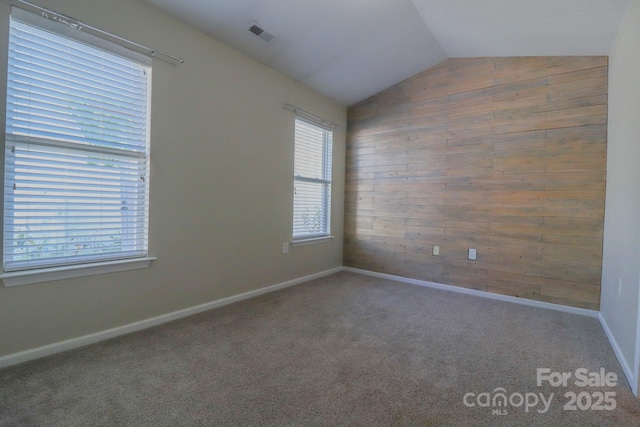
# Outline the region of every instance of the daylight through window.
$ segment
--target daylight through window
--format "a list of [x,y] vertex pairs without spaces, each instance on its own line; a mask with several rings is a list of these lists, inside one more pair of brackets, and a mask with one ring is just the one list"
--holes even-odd
[[10,30],[5,154],[4,227],[4,272],[147,256],[148,206],[149,108],[151,72],[150,61],[143,56],[57,23],[15,8],[12,12]]
[[328,236],[330,232],[331,190],[331,175],[332,137],[332,129],[296,116],[295,129],[294,193],[294,210],[293,233],[294,241],[319,237]]

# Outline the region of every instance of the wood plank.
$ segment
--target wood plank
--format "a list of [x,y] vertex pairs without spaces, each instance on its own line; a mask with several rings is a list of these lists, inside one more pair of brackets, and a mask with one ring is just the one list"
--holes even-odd
[[[482,58],[449,60],[406,80],[348,109],[345,211],[345,265],[524,298],[597,309],[599,301],[606,174],[608,63],[607,57],[532,57],[524,58]],[[473,247],[479,252],[477,261],[467,260],[467,249]],[[434,244],[440,245],[440,257],[430,254]]]

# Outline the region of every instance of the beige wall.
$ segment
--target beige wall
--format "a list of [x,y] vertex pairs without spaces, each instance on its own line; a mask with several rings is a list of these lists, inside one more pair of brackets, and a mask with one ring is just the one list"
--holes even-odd
[[[609,93],[609,107],[607,187],[601,305],[601,314],[612,334],[624,368],[634,379],[633,383],[638,377],[638,310],[640,286],[640,58],[638,54],[640,47],[640,0],[633,0],[622,24],[610,56]],[[619,296],[618,281],[622,280],[622,292]]]
[[[340,266],[342,262],[342,219],[346,108],[184,25],[142,2],[127,0],[40,0],[42,5],[133,40],[185,58],[183,65],[154,60],[151,133],[150,253],[159,259],[148,269],[8,288],[0,287],[0,356],[96,332],[238,294]],[[281,107],[284,100],[339,124],[334,137],[334,155],[332,233],[339,237],[328,243],[291,249],[290,253],[282,254],[282,243],[291,239],[294,115]],[[6,58],[9,6],[0,1],[0,81],[6,81]],[[1,84],[0,98],[4,100],[6,88]],[[3,130],[5,110],[0,113]]]

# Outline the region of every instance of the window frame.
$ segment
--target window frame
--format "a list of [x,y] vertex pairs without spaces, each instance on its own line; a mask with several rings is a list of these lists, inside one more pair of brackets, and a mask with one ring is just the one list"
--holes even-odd
[[[10,19],[36,28],[40,30],[47,31],[94,49],[106,52],[141,65],[148,70],[146,97],[147,114],[146,121],[146,146],[143,153],[145,171],[143,184],[145,201],[144,209],[143,244],[144,248],[138,254],[124,257],[110,255],[56,265],[35,266],[10,270],[5,270],[5,242],[7,230],[3,230],[3,267],[0,277],[5,286],[11,286],[99,274],[143,268],[147,268],[155,258],[149,255],[149,241],[148,237],[149,223],[149,188],[150,145],[151,75],[152,63],[151,58],[96,36],[45,18],[12,5]],[[20,138],[9,134],[6,127],[4,131],[5,141],[5,150],[14,142]],[[104,155],[113,155],[114,149],[106,148],[102,151],[92,146],[90,150],[77,151],[85,154],[90,151],[100,152]],[[12,167],[6,158],[3,162],[3,183],[7,178],[7,166]],[[5,224],[7,213],[3,208],[3,224]],[[7,61],[11,52],[11,46],[7,48]],[[5,82],[5,88],[9,87],[9,74]],[[5,105],[10,95],[6,92]],[[5,117],[7,120],[9,112],[7,109]],[[4,201],[4,206],[12,201]],[[120,225],[125,226],[126,221]]]
[[[323,120],[317,118],[308,114],[303,115],[296,111],[294,126],[294,175],[293,186],[294,194],[293,209],[294,215],[292,229],[292,244],[294,247],[323,242],[333,238],[331,235],[332,207],[333,141],[334,126]],[[324,194],[322,201],[322,218],[321,223],[325,225],[325,228],[318,232],[300,233],[296,233],[296,183],[304,183],[322,186]],[[323,156],[322,161],[322,175],[320,178],[296,174],[296,151],[298,150],[300,142],[297,135],[298,121],[322,131],[321,151]]]

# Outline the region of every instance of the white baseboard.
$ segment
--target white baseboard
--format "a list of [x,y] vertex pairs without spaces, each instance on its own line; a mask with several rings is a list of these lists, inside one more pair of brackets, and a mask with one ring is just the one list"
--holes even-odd
[[244,293],[158,316],[122,326],[79,337],[0,357],[0,368],[6,367],[95,343],[155,326],[236,302],[279,290],[342,271],[342,266],[332,269]]
[[600,312],[598,315],[598,319],[609,341],[625,375],[632,389],[634,395],[638,396],[638,380],[637,376],[633,374],[633,371],[624,356],[619,346],[606,321]]
[[415,279],[405,278],[405,277],[359,269],[348,267],[343,267],[343,271],[351,272],[393,280],[416,285],[438,289],[465,294],[496,300],[558,311],[581,315],[596,318],[599,313],[598,311],[556,304],[497,294],[449,285]]

